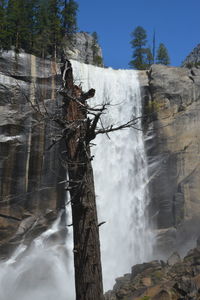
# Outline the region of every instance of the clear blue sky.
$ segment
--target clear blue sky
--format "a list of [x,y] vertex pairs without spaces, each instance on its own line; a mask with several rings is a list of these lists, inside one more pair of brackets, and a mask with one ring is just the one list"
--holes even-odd
[[99,36],[100,44],[103,50],[104,62],[106,66],[110,66],[114,68],[128,68],[128,63],[131,59],[132,50],[130,43],[131,38],[130,34],[136,26],[140,25],[146,29],[150,47],[152,43],[153,30],[155,29],[157,46],[161,42],[165,44],[168,49],[171,61],[171,65],[175,66],[179,66],[184,59],[189,53],[200,41],[200,0],[111,0],[76,0],[79,4],[78,22],[79,30],[90,32],[96,31]]

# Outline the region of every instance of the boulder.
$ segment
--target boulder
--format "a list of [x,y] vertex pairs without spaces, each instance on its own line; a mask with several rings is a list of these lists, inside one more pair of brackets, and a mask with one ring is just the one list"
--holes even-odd
[[177,263],[180,263],[181,262],[181,258],[178,252],[173,252],[169,258],[168,257],[167,264],[171,266]]
[[199,300],[200,298],[199,288],[200,284],[200,269],[197,268],[197,263],[200,258],[200,252],[195,248],[190,251],[182,261],[177,253],[174,253],[172,257],[176,257],[176,263],[173,258],[173,264],[165,263],[159,263],[158,261],[154,261],[132,267],[132,273],[135,272],[131,276],[127,274],[123,277],[117,278],[117,285],[114,286],[113,290],[106,293],[105,296],[105,300],[169,300],[192,299]]

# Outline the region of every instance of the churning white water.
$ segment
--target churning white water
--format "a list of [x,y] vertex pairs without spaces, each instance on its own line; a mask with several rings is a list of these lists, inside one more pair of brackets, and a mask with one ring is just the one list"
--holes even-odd
[[[104,290],[111,289],[115,278],[129,272],[132,265],[151,259],[152,240],[148,225],[148,216],[146,210],[149,201],[147,185],[147,165],[144,147],[144,141],[139,120],[133,129],[126,129],[105,135],[99,135],[94,142],[98,146],[91,148],[95,157],[93,162],[97,200],[99,223],[105,221],[106,223],[100,227],[101,248],[104,283]],[[56,242],[49,237],[59,231],[59,220],[54,226],[35,241],[31,249],[27,253],[25,247],[21,246],[10,260],[0,263],[0,300],[74,300],[72,249],[71,234],[66,243]],[[130,70],[119,70],[105,69],[83,64],[73,61],[75,84],[81,84],[85,92],[90,88],[96,88],[96,97],[90,100],[90,105],[94,106],[104,103],[111,103],[101,121],[104,127],[112,124],[116,126],[126,122],[134,117],[141,117],[141,99],[137,72]]]
[[[100,227],[100,231],[104,285],[105,290],[112,288],[115,278],[121,276],[125,273],[130,272],[130,267],[137,263],[143,262],[151,258],[152,237],[148,228],[148,217],[146,209],[149,202],[147,183],[147,164],[144,147],[144,140],[139,119],[134,129],[126,129],[111,133],[107,136],[106,134],[97,137],[95,141],[97,145],[93,150],[95,157],[93,165],[94,167],[95,183],[97,199],[99,222],[106,221],[106,224]],[[112,124],[116,126],[123,124],[135,117],[140,117],[142,113],[142,107],[139,83],[137,76],[137,72],[132,70],[120,70],[104,69],[73,62],[74,75],[76,84],[80,83],[85,91],[92,87],[96,89],[96,97],[90,101],[90,105],[93,106],[104,103],[110,103],[107,112],[102,119],[102,123],[104,127]]]
[[64,239],[61,233],[62,229],[60,226],[60,216],[52,227],[40,236],[39,238],[35,239],[30,249],[27,249],[25,245],[21,245],[16,251],[10,259],[5,262],[0,263],[0,299],[5,300],[70,300],[74,299],[74,291],[72,279],[73,275],[73,271],[67,261],[72,259],[71,254],[66,243],[66,239]]

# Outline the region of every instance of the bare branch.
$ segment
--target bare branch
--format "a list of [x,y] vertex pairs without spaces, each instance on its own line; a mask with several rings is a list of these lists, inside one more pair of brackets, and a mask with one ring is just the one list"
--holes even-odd
[[133,128],[137,129],[133,126],[136,125],[138,121],[141,118],[139,117],[135,117],[129,121],[128,122],[118,126],[115,126],[111,125],[105,128],[97,130],[95,133],[96,135],[99,134],[103,134],[116,131],[128,128]]

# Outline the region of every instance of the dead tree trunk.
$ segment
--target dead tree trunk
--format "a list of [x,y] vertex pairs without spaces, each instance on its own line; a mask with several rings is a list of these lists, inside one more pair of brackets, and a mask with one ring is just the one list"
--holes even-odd
[[102,272],[101,267],[99,231],[98,226],[94,184],[89,142],[91,139],[91,123],[89,117],[87,119],[86,100],[94,96],[95,91],[92,89],[87,93],[83,93],[80,87],[74,85],[71,65],[68,60],[62,70],[64,86],[60,93],[63,95],[63,107],[64,117],[66,121],[65,132],[65,138],[67,153],[67,162],[69,178],[68,189],[70,193],[71,199],[72,214],[74,237],[74,258],[75,276],[76,300],[103,300]]

